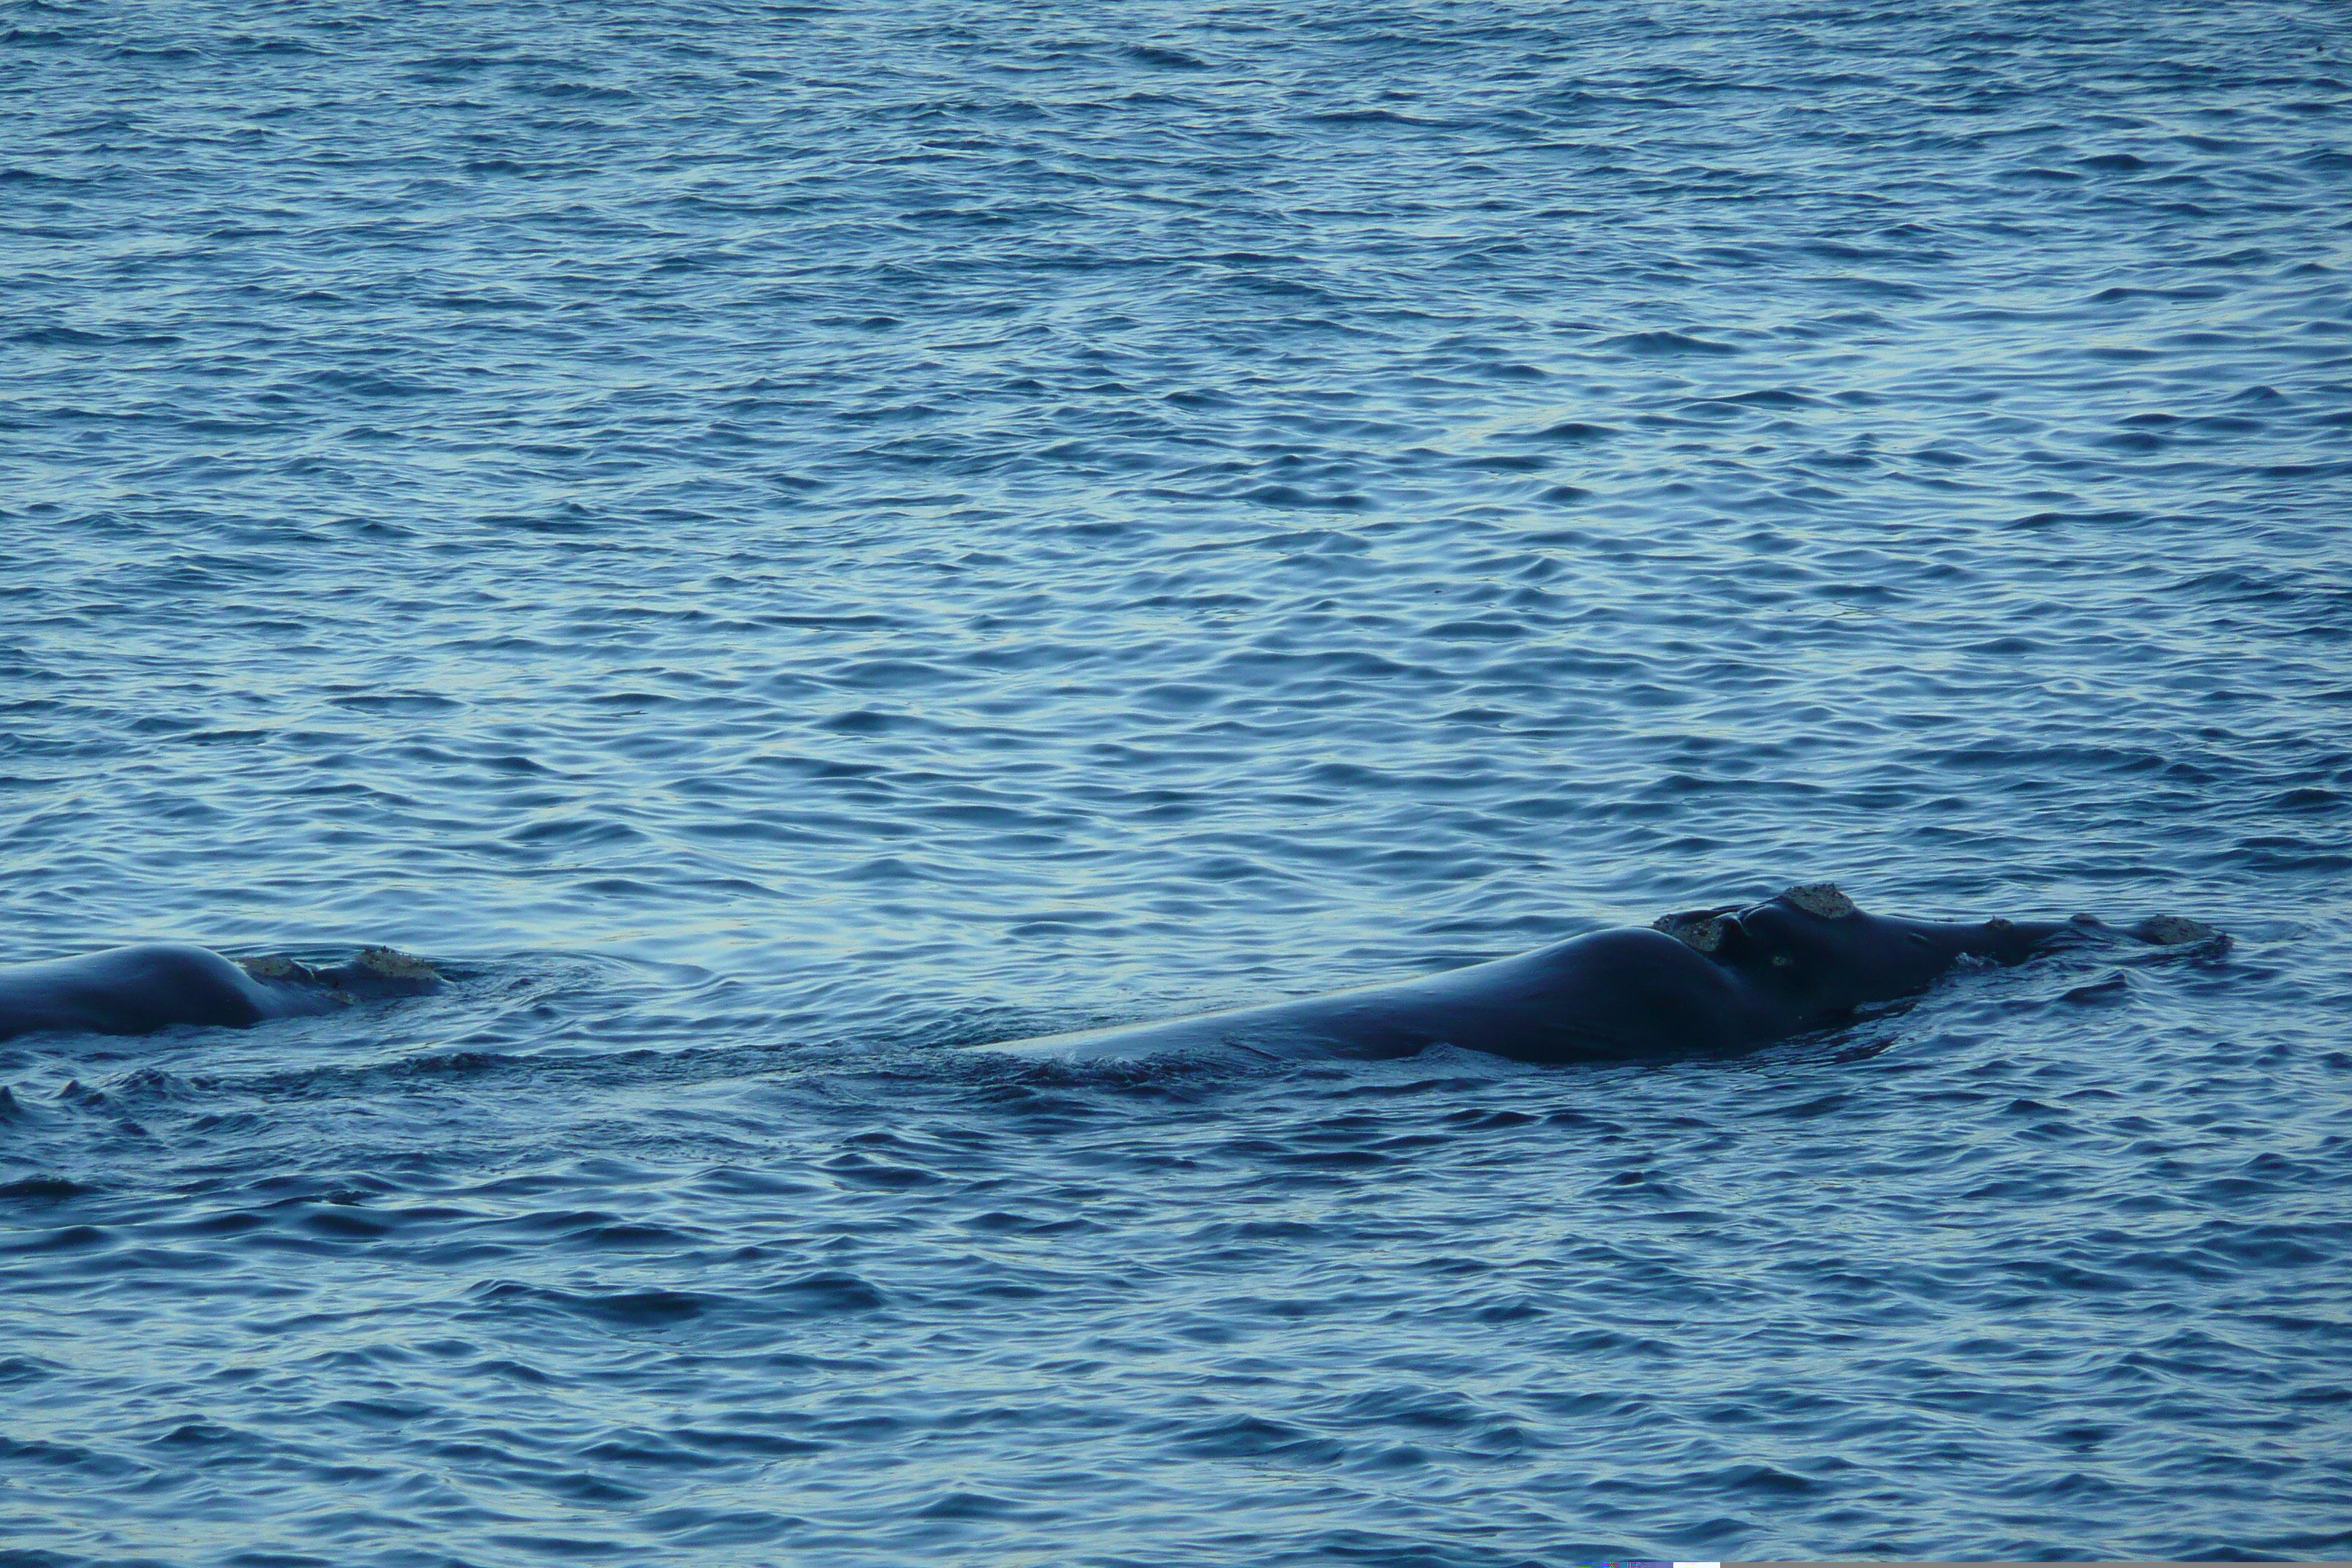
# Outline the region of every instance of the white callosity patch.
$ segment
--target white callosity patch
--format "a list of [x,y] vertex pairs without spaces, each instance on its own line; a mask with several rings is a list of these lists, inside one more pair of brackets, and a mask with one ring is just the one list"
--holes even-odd
[[1781,896],[1785,901],[1800,909],[1825,919],[1837,919],[1857,912],[1857,905],[1833,883],[1823,882],[1791,887]]
[[1661,917],[1653,922],[1653,928],[1680,940],[1701,953],[1712,954],[1720,947],[1726,922],[1723,915],[1706,913],[1677,913]]
[[358,963],[376,974],[390,979],[437,982],[441,977],[436,970],[424,961],[388,947],[378,946],[367,949],[359,955]]
[[2192,919],[2171,915],[2158,915],[2142,921],[2134,930],[2135,934],[2152,943],[2167,946],[2191,944],[2213,941],[2222,934],[2215,928]]
[[[1652,928],[1679,939],[1701,953],[1714,954],[1720,948],[1729,918],[1729,910],[1719,909],[1673,913],[1655,920]],[[1856,912],[1858,906],[1833,883],[1823,882],[1793,886],[1780,896],[1786,903],[1822,918],[1836,919]]]
[[349,963],[320,969],[278,953],[234,960],[255,979],[280,985],[305,985],[317,987],[345,1002],[354,999],[346,991],[355,985],[365,991],[374,991],[380,983],[389,983],[394,991],[420,992],[436,989],[443,977],[427,962],[389,947],[376,946],[363,950]]

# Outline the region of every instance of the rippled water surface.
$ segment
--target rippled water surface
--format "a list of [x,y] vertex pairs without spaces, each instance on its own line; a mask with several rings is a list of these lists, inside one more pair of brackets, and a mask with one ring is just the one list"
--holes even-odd
[[[855,5],[11,4],[0,48],[0,959],[38,959],[149,936],[329,957],[389,941],[447,968],[447,994],[257,1028],[0,1045],[0,1562],[29,1563],[1553,1563],[1599,1556],[2342,1556],[2352,1552],[2352,88],[2336,4]],[[1911,1010],[1737,1061],[1536,1069],[1452,1049],[1402,1062],[1055,1069],[956,1047],[1411,975],[1822,877],[1877,909],[1948,916],[2184,913],[2228,930],[2228,953],[2083,952],[1956,977]]]

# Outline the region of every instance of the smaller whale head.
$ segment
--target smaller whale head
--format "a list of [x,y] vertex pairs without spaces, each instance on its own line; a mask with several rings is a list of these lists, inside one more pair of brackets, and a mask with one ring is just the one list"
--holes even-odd
[[423,961],[385,946],[366,948],[355,960],[325,973],[333,984],[354,994],[365,996],[395,996],[430,994],[440,989],[444,980],[437,971]]
[[321,990],[344,1002],[363,998],[425,994],[440,989],[444,978],[425,962],[384,946],[368,948],[349,963],[321,967],[310,965],[282,955],[269,955],[236,961],[251,977],[268,987]]
[[1923,991],[1965,955],[2011,964],[2028,956],[2059,927],[1997,920],[1971,925],[1867,914],[1832,883],[1798,885],[1762,903],[1687,911],[1662,918],[1655,926],[1738,974],[1755,994],[1779,1011],[1806,1019],[1829,1018],[1866,1004],[1896,1000]]

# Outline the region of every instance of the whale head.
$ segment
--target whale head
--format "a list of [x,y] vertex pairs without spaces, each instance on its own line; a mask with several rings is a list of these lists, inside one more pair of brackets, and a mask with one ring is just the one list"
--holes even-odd
[[1866,913],[1832,883],[1798,885],[1758,904],[1724,906],[1668,915],[1655,924],[1738,977],[1751,995],[1783,1016],[1802,1020],[1828,1020],[1867,1004],[1897,1000],[1922,992],[1965,956],[2007,964],[2022,962],[2065,925],[1995,920],[1975,924],[1928,921]]

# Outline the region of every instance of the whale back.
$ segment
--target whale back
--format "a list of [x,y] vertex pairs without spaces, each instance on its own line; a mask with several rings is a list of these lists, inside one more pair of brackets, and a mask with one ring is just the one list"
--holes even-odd
[[39,1031],[138,1035],[181,1024],[244,1027],[272,1015],[268,994],[238,966],[207,949],[182,943],[143,943],[65,959],[0,967],[0,1039]]

